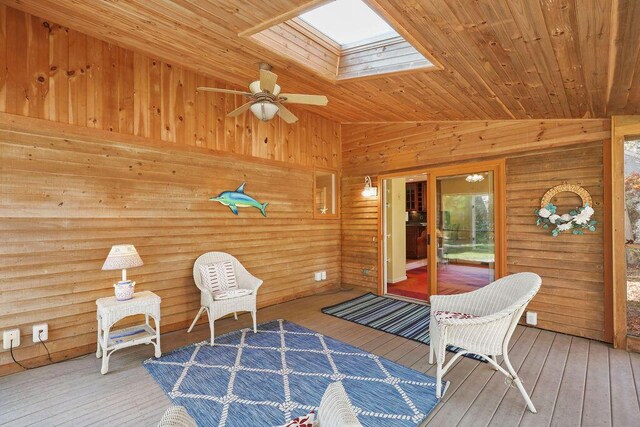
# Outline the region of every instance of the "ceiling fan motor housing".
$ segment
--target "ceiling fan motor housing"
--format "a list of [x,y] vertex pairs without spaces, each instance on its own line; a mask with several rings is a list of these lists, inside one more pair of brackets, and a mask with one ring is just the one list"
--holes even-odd
[[[261,88],[260,81],[256,80],[249,85],[249,90],[250,88],[251,93],[255,95],[260,93],[264,93]],[[277,84],[275,84],[272,96],[277,96],[280,92],[281,91],[281,87]]]

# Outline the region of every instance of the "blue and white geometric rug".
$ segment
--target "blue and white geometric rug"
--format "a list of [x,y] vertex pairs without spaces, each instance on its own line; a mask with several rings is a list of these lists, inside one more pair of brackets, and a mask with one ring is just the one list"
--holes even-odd
[[360,422],[365,426],[416,426],[428,416],[438,402],[435,393],[435,378],[284,320],[278,320],[259,325],[257,335],[250,329],[238,330],[216,338],[214,347],[209,346],[208,340],[167,353],[158,359],[150,358],[143,363],[145,367],[176,405],[184,406],[200,426],[275,426],[283,424],[318,407],[323,393],[329,384],[341,380]]

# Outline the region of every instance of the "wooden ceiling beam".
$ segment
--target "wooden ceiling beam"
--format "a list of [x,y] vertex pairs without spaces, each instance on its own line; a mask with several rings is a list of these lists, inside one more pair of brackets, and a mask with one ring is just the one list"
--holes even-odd
[[246,29],[238,33],[238,36],[243,37],[247,37],[257,33],[281,23],[292,19],[327,2],[331,0],[310,0],[298,6],[288,10],[285,12],[272,17],[256,25]]

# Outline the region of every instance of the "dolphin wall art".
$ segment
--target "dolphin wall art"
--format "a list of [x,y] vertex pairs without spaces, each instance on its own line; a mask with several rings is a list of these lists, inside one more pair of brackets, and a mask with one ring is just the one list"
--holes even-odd
[[263,216],[267,217],[265,210],[269,202],[261,203],[244,193],[245,182],[234,191],[225,191],[221,193],[216,197],[211,197],[210,201],[216,201],[224,205],[229,207],[232,212],[236,215],[238,215],[238,207],[253,207],[259,209]]

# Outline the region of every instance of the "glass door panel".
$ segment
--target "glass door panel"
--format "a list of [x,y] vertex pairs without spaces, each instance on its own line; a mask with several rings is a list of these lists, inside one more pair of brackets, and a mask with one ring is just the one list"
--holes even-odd
[[640,137],[624,141],[624,179],[625,201],[625,230],[626,264],[627,304],[627,334],[636,337],[640,336]]
[[427,205],[422,198],[426,193],[426,175],[421,175],[404,176],[382,179],[383,193],[383,219],[382,223],[383,243],[383,288],[385,293],[390,295],[426,301],[429,296],[428,255],[429,241],[427,229],[427,213],[419,208],[418,201],[422,207]]
[[472,291],[492,282],[495,278],[496,243],[494,182],[495,178],[493,170],[475,173],[436,177],[435,187],[436,191],[436,281],[438,294],[452,294]]

